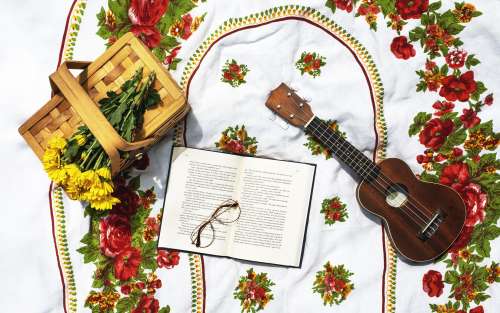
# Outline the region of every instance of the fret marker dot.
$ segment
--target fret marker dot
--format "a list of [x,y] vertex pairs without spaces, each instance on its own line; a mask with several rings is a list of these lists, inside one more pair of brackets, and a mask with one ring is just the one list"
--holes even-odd
[[281,107],[281,105],[277,105],[277,109],[280,109]]
[[292,118],[294,118],[294,114],[290,114],[290,118],[294,119]]
[[289,93],[288,91],[287,96],[290,97],[291,95],[290,91]]
[[304,103],[300,103],[299,106],[300,107],[302,108],[304,105]]

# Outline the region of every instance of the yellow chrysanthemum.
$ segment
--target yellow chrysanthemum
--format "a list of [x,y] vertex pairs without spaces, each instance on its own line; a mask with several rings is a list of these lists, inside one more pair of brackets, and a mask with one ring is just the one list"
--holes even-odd
[[86,137],[84,135],[80,134],[79,134],[74,137],[74,138],[79,146],[81,146],[85,145],[86,141]]
[[90,202],[91,207],[98,210],[108,210],[112,209],[113,205],[118,203],[121,201],[120,200],[116,198],[111,196],[107,196],[100,199],[99,200],[91,201]]
[[107,180],[111,180],[111,173],[110,169],[106,167],[103,167],[96,170],[97,175]]
[[56,149],[60,151],[64,149],[66,147],[67,143],[65,139],[61,137],[57,136],[54,136],[48,141],[47,146],[50,149]]
[[47,149],[44,154],[42,158],[42,163],[44,167],[44,168],[47,172],[51,170],[58,169],[60,166],[60,155],[58,151],[59,150],[51,149]]

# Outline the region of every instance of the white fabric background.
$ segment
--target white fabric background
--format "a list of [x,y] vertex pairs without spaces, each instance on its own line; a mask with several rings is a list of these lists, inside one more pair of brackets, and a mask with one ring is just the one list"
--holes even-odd
[[[277,284],[273,290],[276,298],[266,308],[265,312],[319,311],[372,312],[380,309],[381,245],[372,244],[380,237],[380,229],[361,213],[353,197],[354,187],[352,179],[332,160],[323,162],[320,157],[312,158],[302,145],[305,141],[295,129],[284,130],[268,119],[269,115],[262,104],[264,92],[282,80],[298,87],[301,93],[312,100],[319,116],[338,118],[352,142],[367,152],[374,147],[370,106],[353,106],[335,102],[335,95],[341,93],[349,101],[366,102],[366,88],[357,90],[329,88],[332,79],[343,78],[356,85],[360,78],[342,67],[349,65],[344,51],[330,39],[318,40],[322,35],[303,25],[299,26],[300,33],[288,37],[286,28],[298,22],[289,22],[286,26],[276,24],[224,39],[224,50],[216,46],[208,55],[192,85],[193,112],[188,119],[187,144],[211,148],[225,126],[243,123],[250,127],[249,134],[259,139],[259,148],[266,156],[316,162],[326,171],[316,182],[322,185],[314,199],[316,206],[312,209],[303,271],[272,268],[247,264],[226,259],[206,258],[207,312],[236,312],[239,304],[232,298],[232,291],[240,274],[251,265],[259,271],[267,271]],[[65,20],[71,1],[43,1],[7,1],[0,14],[0,26],[4,41],[0,50],[0,106],[3,111],[0,117],[0,163],[3,167],[0,185],[2,204],[0,219],[0,300],[3,312],[62,312],[62,291],[53,246],[47,196],[49,182],[36,158],[17,133],[17,127],[49,98],[50,93],[47,76],[55,69]],[[367,48],[377,65],[385,88],[384,109],[389,133],[387,154],[405,159],[415,171],[421,171],[413,158],[423,149],[415,138],[407,139],[407,129],[414,115],[420,111],[429,111],[435,96],[415,92],[416,76],[413,69],[421,68],[425,61],[421,54],[408,61],[396,60],[388,50],[393,36],[381,24],[377,33],[370,31],[362,18],[354,19],[353,15],[338,10],[334,18]],[[476,75],[494,92],[500,90],[500,58],[500,27],[497,23],[500,1],[473,1],[485,14],[473,21],[461,35],[466,50],[477,55],[483,64],[476,68]],[[205,22],[182,47],[179,57],[187,59],[207,34],[228,18],[242,16],[293,1],[209,1],[196,9],[195,15],[208,12]],[[337,264],[345,264],[352,272],[356,290],[339,308],[322,307],[319,295],[311,293],[313,275],[328,259]],[[429,299],[421,290],[420,277],[428,268],[414,267],[398,262],[397,312],[428,312]],[[104,50],[103,41],[95,35],[96,25],[95,12],[104,3],[89,0],[75,52],[75,59],[93,59]],[[163,278],[165,284],[159,295],[178,312],[185,312],[189,303],[189,284],[185,267],[179,267],[171,278]],[[327,57],[327,64],[321,71],[338,71],[342,76],[322,76],[315,79],[301,77],[292,64],[304,50],[315,50]],[[348,222],[329,228],[323,225],[317,204],[324,198],[338,193],[347,202],[350,216]],[[225,58],[234,58],[250,67],[247,85],[234,89],[222,83],[207,84],[219,81],[220,69]],[[72,213],[68,221],[74,231],[74,250],[85,230],[86,222],[79,219],[79,204],[67,204]],[[485,119],[495,119],[497,131],[500,114],[497,101],[492,107],[486,107],[481,116]],[[152,165],[150,182],[161,188],[162,170]],[[300,2],[317,9],[330,16],[323,0]],[[153,154],[153,162],[165,159],[164,151],[168,148],[166,140]],[[500,301],[498,296],[484,302],[487,312],[494,312]],[[80,298],[84,296],[90,285],[89,281],[78,282]],[[497,239],[492,254],[498,260],[500,250]],[[498,284],[489,288],[491,295],[500,294]],[[82,267],[81,276],[90,275],[91,267]],[[179,79],[185,60],[174,75]],[[432,267],[443,272],[444,267],[440,264]],[[186,281],[173,279],[186,274]],[[73,267],[79,267],[76,252]],[[283,65],[289,63],[289,69],[284,72]]]

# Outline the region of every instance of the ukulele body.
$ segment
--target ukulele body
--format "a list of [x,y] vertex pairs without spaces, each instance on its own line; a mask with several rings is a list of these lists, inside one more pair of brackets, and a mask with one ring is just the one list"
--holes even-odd
[[[401,255],[413,262],[426,262],[431,261],[445,253],[457,238],[463,228],[466,214],[465,204],[458,193],[450,187],[440,184],[423,182],[417,179],[406,163],[396,158],[389,158],[378,163],[381,172],[387,177],[382,185],[364,180],[357,186],[357,198],[362,207],[381,218],[384,222],[392,244]],[[422,236],[421,231],[430,220],[438,215],[442,218],[440,224],[431,226],[436,230],[428,237]],[[389,187],[388,178],[391,182],[390,186],[396,183],[399,187]],[[406,194],[406,201],[404,197],[402,194]],[[398,193],[394,190],[403,191]],[[412,204],[416,204],[417,208]]]

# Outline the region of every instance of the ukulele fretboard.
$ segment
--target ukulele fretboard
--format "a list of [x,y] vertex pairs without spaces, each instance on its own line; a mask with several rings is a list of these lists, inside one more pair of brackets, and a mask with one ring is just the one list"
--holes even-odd
[[360,178],[367,179],[375,178],[378,174],[379,168],[376,164],[341,136],[341,134],[335,131],[326,123],[316,116],[311,121],[304,130],[317,139],[321,144],[334,154],[344,163],[350,167]]

